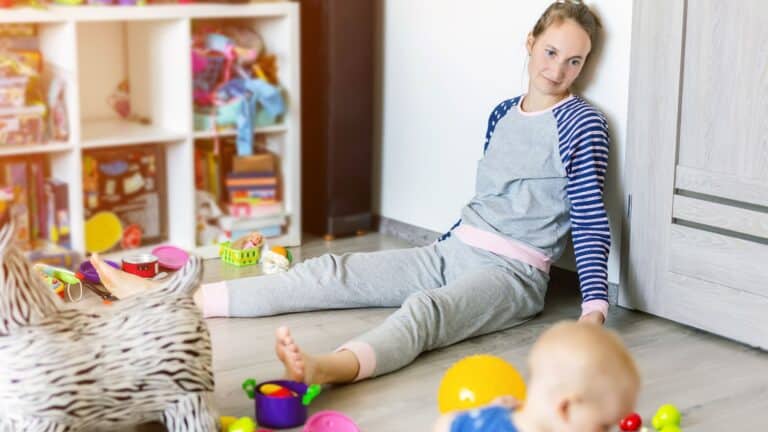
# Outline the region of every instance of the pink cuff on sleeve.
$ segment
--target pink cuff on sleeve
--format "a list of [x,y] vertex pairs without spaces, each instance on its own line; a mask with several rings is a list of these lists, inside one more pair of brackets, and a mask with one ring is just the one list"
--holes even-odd
[[353,341],[344,344],[335,351],[337,352],[345,350],[352,352],[357,357],[359,364],[359,371],[354,381],[359,381],[368,378],[373,375],[376,365],[376,356],[372,347],[366,343],[357,341]]
[[229,298],[225,280],[224,281],[214,283],[204,284],[200,288],[202,292],[202,310],[203,316],[207,318],[212,317],[225,317],[229,315]]
[[600,311],[603,315],[604,319],[607,319],[607,314],[609,306],[608,302],[604,300],[592,300],[582,303],[582,310],[581,317],[595,311]]

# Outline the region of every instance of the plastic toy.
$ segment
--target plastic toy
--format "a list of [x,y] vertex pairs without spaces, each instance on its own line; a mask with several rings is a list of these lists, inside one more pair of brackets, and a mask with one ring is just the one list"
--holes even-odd
[[[79,266],[79,271],[84,277],[87,282],[94,283],[96,284],[101,283],[99,276],[96,270],[90,262],[87,260],[82,262]],[[120,265],[113,261],[107,260],[105,262],[114,268],[120,269]]]
[[226,430],[228,432],[254,432],[256,428],[255,422],[249,417],[242,417],[230,424]]
[[[256,419],[259,425],[277,429],[297,427],[305,423],[308,415],[307,407],[321,391],[320,385],[313,385],[309,386],[303,383],[284,380],[279,380],[264,382],[257,385],[252,378],[244,381],[242,386],[248,397],[255,400]],[[286,397],[281,394],[284,389],[294,393],[290,396]],[[280,392],[281,396],[274,396],[270,393]]]
[[[674,426],[679,427],[681,420],[681,414],[677,408],[677,407],[671,404],[663,404],[656,412],[652,420],[652,424],[655,429],[661,431],[670,426]],[[674,432],[672,429],[665,432]]]
[[259,390],[261,394],[277,398],[292,397],[296,397],[297,395],[296,393],[284,387],[278,385],[272,384],[268,384],[261,386]]
[[621,420],[619,426],[621,431],[630,432],[638,431],[642,425],[642,419],[638,413],[632,413]]
[[442,379],[438,394],[438,405],[441,413],[457,410],[464,410],[486,405],[499,396],[512,396],[521,401],[525,400],[526,387],[523,379],[519,372],[509,363],[498,357],[490,355],[474,355],[463,359],[456,363],[447,370]]
[[356,424],[350,418],[339,412],[335,411],[320,411],[309,418],[306,423],[303,432],[359,432],[360,430]]
[[171,270],[178,270],[184,266],[189,259],[189,254],[183,250],[173,246],[168,245],[164,246],[158,246],[151,251],[151,254],[157,257],[161,268]]
[[289,249],[286,248],[282,246],[273,246],[270,250],[273,252],[283,256],[287,259],[289,263],[292,263],[293,259],[292,255]]
[[158,258],[156,256],[149,254],[142,254],[122,258],[122,267],[123,271],[145,278],[153,278],[158,275],[160,266]]
[[231,246],[231,242],[224,242],[220,244],[219,253],[221,260],[229,264],[234,265],[239,267],[258,264],[261,255],[260,248],[242,249],[236,249]]
[[261,261],[262,266],[262,270],[264,274],[272,274],[287,271],[290,266],[290,260],[285,256],[272,250],[267,250],[264,254]]
[[104,252],[114,247],[121,240],[123,231],[122,223],[115,213],[106,211],[97,213],[85,222],[86,251],[90,253],[99,253]]

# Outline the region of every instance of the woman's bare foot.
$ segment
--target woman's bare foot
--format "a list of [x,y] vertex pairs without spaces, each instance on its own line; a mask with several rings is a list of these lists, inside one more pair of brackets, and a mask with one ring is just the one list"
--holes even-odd
[[111,266],[99,258],[98,254],[93,254],[90,258],[91,263],[97,272],[102,283],[112,294],[121,299],[142,291],[155,285],[155,283],[150,280],[122,271]]
[[357,376],[360,365],[356,355],[350,351],[344,350],[317,356],[308,354],[302,351],[296,343],[287,327],[281,327],[276,330],[276,354],[285,367],[285,377],[290,380],[312,384],[345,383],[352,382]]
[[293,381],[309,383],[317,383],[314,380],[314,370],[315,362],[313,357],[304,354],[293,339],[287,327],[279,327],[276,331],[276,354],[285,367],[285,378]]

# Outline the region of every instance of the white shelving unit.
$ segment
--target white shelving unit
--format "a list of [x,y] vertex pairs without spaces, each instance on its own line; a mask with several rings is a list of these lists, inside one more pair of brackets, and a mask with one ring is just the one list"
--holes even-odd
[[[165,151],[167,200],[164,210],[168,223],[168,243],[190,249],[196,248],[194,158],[195,140],[213,138],[213,132],[193,131],[192,76],[190,54],[192,25],[198,21],[230,21],[251,26],[262,35],[268,52],[277,56],[280,82],[286,97],[287,111],[280,124],[255,129],[254,134],[265,134],[268,148],[279,155],[283,201],[289,222],[284,235],[270,240],[270,244],[299,245],[301,240],[300,153],[300,107],[299,6],[291,1],[235,5],[213,4],[134,6],[100,6],[52,7],[46,10],[24,9],[4,10],[0,15],[0,23],[38,23],[40,44],[46,71],[65,78],[70,130],[70,142],[51,142],[43,145],[11,147],[0,146],[0,157],[45,154],[49,160],[52,176],[68,183],[73,248],[82,252],[85,246],[82,167],[83,153],[90,150],[159,143]],[[132,113],[151,119],[150,125],[122,120],[112,110],[107,100],[124,78],[129,80]],[[233,136],[235,132],[219,131],[218,136]]]

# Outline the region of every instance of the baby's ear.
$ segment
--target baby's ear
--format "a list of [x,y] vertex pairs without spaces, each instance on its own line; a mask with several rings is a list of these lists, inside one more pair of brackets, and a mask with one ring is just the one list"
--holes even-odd
[[577,395],[563,395],[559,401],[557,405],[556,415],[557,415],[559,421],[566,424],[570,422],[573,416],[575,406],[580,402],[581,398]]
[[571,412],[572,404],[569,398],[562,398],[557,405],[556,415],[560,423],[568,423],[568,419],[570,418]]

